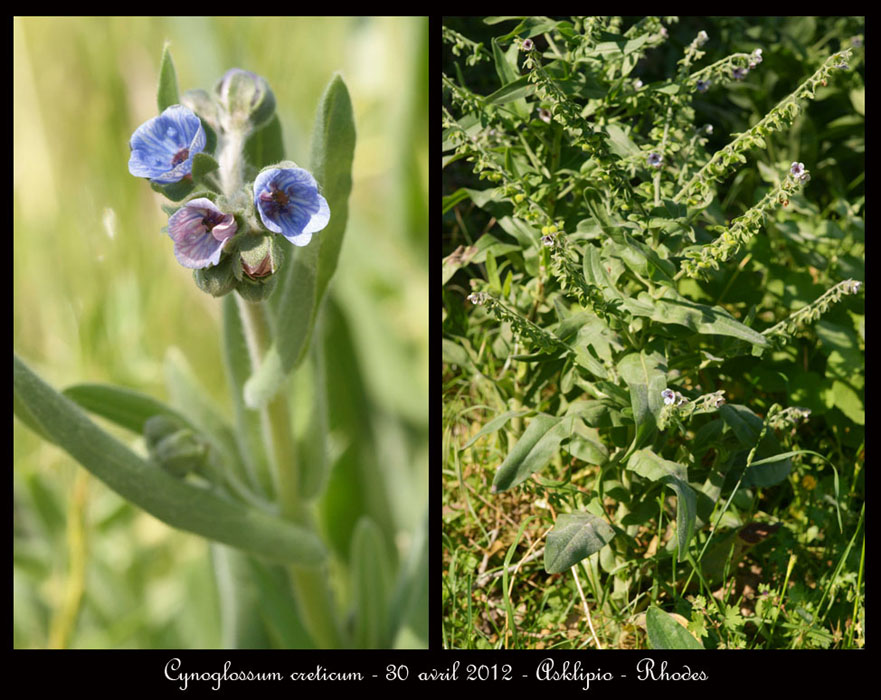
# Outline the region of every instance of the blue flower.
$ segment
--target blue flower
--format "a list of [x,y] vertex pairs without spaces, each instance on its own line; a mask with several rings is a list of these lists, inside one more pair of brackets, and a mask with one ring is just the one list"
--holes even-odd
[[197,198],[188,202],[170,217],[167,232],[174,242],[174,253],[179,263],[186,268],[199,269],[217,265],[226,242],[237,232],[237,225],[232,214],[224,214],[207,198]]
[[660,168],[662,164],[663,160],[662,156],[655,152],[653,152],[648,155],[647,160],[648,164],[656,168]]
[[732,71],[732,77],[736,80],[742,80],[746,75],[748,73],[748,69],[743,67],[735,67]]
[[181,105],[171,105],[160,115],[139,126],[132,136],[130,142],[131,154],[129,162],[130,173],[137,177],[145,177],[158,184],[176,183],[192,172],[193,156],[204,149],[206,144],[206,135],[199,119],[192,111]]
[[696,80],[696,87],[697,91],[702,93],[707,91],[711,84],[711,81],[707,80]]
[[803,163],[793,162],[791,165],[790,172],[794,177],[799,178],[803,176],[805,172],[805,167]]
[[675,401],[675,393],[671,389],[667,388],[662,393],[662,397],[666,405],[672,405]]
[[309,172],[300,168],[267,169],[259,173],[254,183],[254,204],[265,227],[270,231],[281,234],[294,245],[305,246],[310,242],[312,235],[326,227],[330,218],[330,210],[326,200],[318,191],[317,182]]

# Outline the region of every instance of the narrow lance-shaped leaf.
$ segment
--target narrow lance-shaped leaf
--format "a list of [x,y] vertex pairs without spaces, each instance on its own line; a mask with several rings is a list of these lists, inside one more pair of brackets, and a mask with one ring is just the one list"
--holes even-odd
[[392,582],[391,567],[382,532],[370,518],[364,517],[359,520],[353,535],[351,545],[351,568],[353,580],[353,593],[355,613],[355,642],[359,648],[387,648],[390,622],[388,608]]
[[83,408],[115,423],[135,433],[141,434],[148,419],[156,415],[164,415],[174,418],[195,431],[196,426],[181,414],[165,404],[149,396],[128,388],[94,383],[84,383],[67,387],[62,393]]
[[326,386],[323,345],[320,341],[322,323],[320,319],[316,326],[315,341],[312,345],[308,360],[304,362],[294,375],[294,394],[297,398],[294,417],[295,431],[299,454],[299,494],[305,501],[316,498],[323,492],[328,476],[327,453],[327,436],[328,430]]
[[427,510],[412,538],[407,559],[401,563],[397,576],[397,580],[390,604],[390,630],[395,648],[428,648],[429,611],[428,556],[428,515]]
[[311,164],[313,173],[330,208],[331,216],[328,226],[314,237],[309,245],[295,250],[282,272],[283,280],[270,301],[275,317],[275,341],[263,359],[259,368],[246,384],[245,395],[247,404],[252,407],[260,407],[280,390],[288,373],[302,362],[308,349],[315,320],[328,284],[335,270],[347,220],[349,195],[351,188],[351,170],[355,141],[355,132],[351,101],[343,79],[337,75],[331,81],[320,102],[313,135]]
[[657,417],[663,407],[662,393],[666,385],[666,362],[661,354],[640,352],[627,354],[618,364],[618,372],[628,385],[636,430],[631,450],[635,450],[646,444],[655,434],[657,426]]
[[269,165],[285,160],[285,155],[281,125],[276,113],[267,123],[249,135],[245,147],[245,152],[249,163],[258,170]]
[[623,300],[623,306],[631,315],[646,317],[658,323],[682,325],[697,333],[708,335],[723,335],[737,338],[758,347],[768,347],[768,341],[763,335],[736,320],[722,307],[712,307],[690,301],[679,295],[673,290],[668,288],[665,292],[667,298],[655,299],[643,291],[636,300],[632,298]]
[[532,474],[543,469],[557,452],[561,441],[570,435],[574,424],[572,418],[555,417],[545,414],[539,414],[531,422],[498,470],[494,478],[492,489],[494,493],[501,492],[519,484]]
[[562,573],[583,559],[597,552],[614,538],[616,531],[603,519],[590,513],[570,513],[559,515],[553,529],[547,537],[544,560],[545,568],[548,573]]
[[501,428],[513,417],[522,415],[528,411],[524,410],[511,410],[497,416],[491,420],[459,450],[464,451],[479,439],[485,435],[495,432]]
[[170,525],[278,561],[293,562],[305,566],[319,565],[327,556],[321,540],[311,532],[261,511],[220,497],[211,492],[174,477],[146,461],[96,425],[71,401],[54,390],[30,370],[18,357],[14,355],[14,394],[55,443],[122,497]]
[[176,73],[169,49],[169,45],[167,42],[164,46],[160,65],[159,76],[159,82],[157,94],[157,101],[159,112],[163,112],[169,106],[180,103]]

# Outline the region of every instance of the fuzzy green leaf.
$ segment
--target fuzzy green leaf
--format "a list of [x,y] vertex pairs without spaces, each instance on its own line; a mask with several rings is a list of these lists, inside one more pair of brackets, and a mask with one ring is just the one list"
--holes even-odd
[[572,433],[574,423],[572,418],[555,417],[545,414],[539,414],[531,422],[498,470],[494,478],[492,489],[494,493],[504,491],[517,485],[534,473],[543,469],[557,452],[561,441]]
[[164,415],[174,418],[195,431],[195,426],[181,414],[163,403],[149,396],[127,388],[102,384],[84,383],[67,387],[62,393],[83,408],[115,423],[137,434],[143,433],[146,421],[155,415]]
[[678,552],[680,559],[684,559],[695,526],[697,497],[695,492],[687,482],[687,467],[678,463],[663,459],[652,451],[647,449],[636,451],[629,459],[627,468],[652,481],[661,481],[671,488],[677,495],[677,524]]
[[360,648],[387,648],[389,640],[389,601],[392,584],[391,567],[386,544],[381,530],[371,519],[364,517],[359,520],[353,535],[351,545],[351,567],[353,582],[353,601],[355,613],[355,644]]
[[281,125],[278,117],[275,113],[267,123],[250,134],[245,145],[245,152],[248,163],[258,170],[269,165],[285,160],[285,153]]
[[640,352],[627,354],[618,362],[618,372],[628,385],[636,430],[632,449],[637,449],[647,443],[655,433],[657,428],[657,419],[663,407],[662,393],[666,386],[666,362],[660,354]]
[[558,517],[552,530],[547,537],[544,560],[545,570],[549,573],[562,573],[585,558],[599,551],[615,537],[615,530],[603,519],[590,513],[567,513]]
[[325,559],[325,550],[319,538],[311,532],[261,511],[220,497],[211,492],[174,477],[143,459],[95,424],[69,399],[58,393],[30,370],[18,357],[14,355],[14,394],[55,443],[122,497],[170,525],[278,561],[294,562],[306,566],[318,565]]
[[652,605],[646,612],[646,629],[651,647],[655,649],[704,649],[699,641],[675,620],[672,616]]
[[157,95],[157,101],[159,112],[162,112],[171,105],[180,104],[180,100],[176,73],[169,49],[169,43],[165,43],[163,49],[159,73],[159,81]]

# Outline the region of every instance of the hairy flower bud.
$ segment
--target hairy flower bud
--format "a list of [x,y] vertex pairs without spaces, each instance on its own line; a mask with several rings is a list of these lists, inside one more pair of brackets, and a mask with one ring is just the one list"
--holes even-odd
[[144,437],[151,460],[162,468],[178,478],[182,478],[192,471],[199,471],[205,464],[209,445],[190,429],[182,425],[180,421],[166,415],[156,415],[146,420],[144,428]]
[[238,281],[235,274],[235,266],[239,261],[239,257],[235,255],[228,255],[217,265],[201,269],[195,269],[193,276],[198,287],[203,291],[216,297],[224,296],[235,289]]
[[236,68],[232,68],[222,77],[215,87],[220,107],[220,124],[226,131],[258,128],[270,119],[275,111],[275,98],[265,79],[251,72]]

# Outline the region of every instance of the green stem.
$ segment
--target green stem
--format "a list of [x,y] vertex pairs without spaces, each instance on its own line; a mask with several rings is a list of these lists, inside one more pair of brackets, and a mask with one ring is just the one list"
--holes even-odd
[[[282,516],[314,532],[318,531],[313,514],[300,497],[296,447],[292,435],[287,393],[281,390],[272,400],[261,409],[261,421]],[[290,565],[288,569],[293,586],[293,593],[301,618],[317,647],[331,649],[344,646],[325,566],[309,567]],[[272,344],[272,330],[267,315],[267,308],[264,302],[249,302],[237,296],[253,372],[257,371],[263,358]],[[220,173],[225,196],[233,200],[242,188],[243,161],[242,154],[247,134],[243,131],[225,132],[219,155]]]

